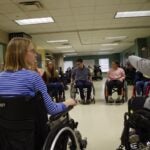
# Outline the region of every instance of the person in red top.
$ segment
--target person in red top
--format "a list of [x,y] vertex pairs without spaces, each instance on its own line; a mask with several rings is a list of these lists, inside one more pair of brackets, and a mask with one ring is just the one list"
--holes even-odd
[[122,89],[123,85],[123,82],[125,78],[125,73],[123,69],[119,67],[119,62],[117,61],[113,61],[112,64],[112,68],[108,71],[107,78],[107,84],[106,82],[108,89],[108,101],[110,102],[114,102],[114,100],[112,98],[112,90],[115,85],[118,89],[118,97],[116,101],[116,102],[120,102],[121,98]]

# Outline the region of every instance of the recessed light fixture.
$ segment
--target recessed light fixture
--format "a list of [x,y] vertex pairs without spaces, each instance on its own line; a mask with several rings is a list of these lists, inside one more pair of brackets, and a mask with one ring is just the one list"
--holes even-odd
[[68,40],[51,40],[47,41],[47,43],[61,43],[68,42]]
[[127,36],[115,36],[113,37],[107,37],[104,39],[109,40],[122,40],[127,38]]
[[101,44],[101,46],[116,46],[120,44],[118,43],[108,43],[104,44]]
[[64,46],[56,47],[58,49],[68,49],[73,47],[69,45],[68,46]]
[[150,16],[150,10],[147,10],[143,11],[129,11],[121,12],[117,12],[116,16],[114,17],[116,18],[120,18],[133,17],[143,17]]
[[33,18],[27,19],[15,20],[16,23],[20,25],[25,25],[38,24],[50,23],[54,22],[54,21],[52,17],[46,17],[42,18]]

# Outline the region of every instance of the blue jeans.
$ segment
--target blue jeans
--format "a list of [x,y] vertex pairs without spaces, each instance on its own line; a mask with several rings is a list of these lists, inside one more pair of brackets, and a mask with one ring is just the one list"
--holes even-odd
[[59,82],[54,82],[47,84],[48,92],[48,93],[52,93],[49,95],[53,96],[57,96],[58,93],[60,97],[61,96],[63,92],[63,88],[64,88],[63,84]]
[[83,88],[87,88],[87,100],[89,100],[91,96],[92,84],[90,81],[84,80],[80,80],[76,81],[76,87],[79,88],[81,99],[83,99],[84,101],[85,97],[84,92],[83,93]]
[[137,81],[135,87],[136,85],[136,89],[137,95],[142,95],[143,94],[144,84],[146,82],[142,81]]
[[147,81],[144,83],[144,87],[143,91],[144,89],[144,94],[146,94],[147,85],[148,86],[150,86],[150,81]]

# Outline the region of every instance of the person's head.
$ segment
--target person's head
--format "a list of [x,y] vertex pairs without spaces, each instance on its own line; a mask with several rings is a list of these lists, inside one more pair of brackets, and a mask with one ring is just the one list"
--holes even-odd
[[51,71],[51,72],[55,70],[55,66],[53,62],[49,61],[47,65],[48,70]]
[[12,40],[8,43],[5,57],[5,61],[4,70],[7,71],[15,71],[20,70],[24,68],[27,69],[35,63],[36,59],[36,52],[32,43],[30,39],[19,37],[15,37],[17,38],[10,39]]
[[112,63],[112,67],[113,69],[117,69],[119,66],[120,65],[118,61],[113,61]]
[[79,57],[76,61],[76,64],[78,68],[82,69],[84,65],[83,62],[84,61],[80,58]]

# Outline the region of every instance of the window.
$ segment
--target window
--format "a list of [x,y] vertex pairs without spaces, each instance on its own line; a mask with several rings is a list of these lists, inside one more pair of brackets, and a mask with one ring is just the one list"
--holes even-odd
[[101,67],[102,72],[108,72],[109,70],[109,59],[107,58],[102,58],[104,59],[99,59],[99,64]]
[[66,71],[69,67],[72,68],[73,66],[73,61],[64,61],[64,72],[66,72]]

